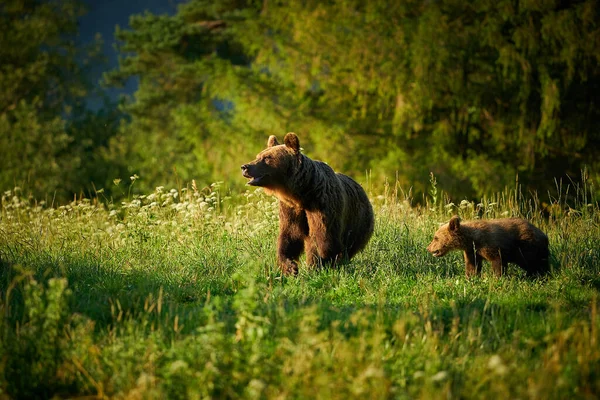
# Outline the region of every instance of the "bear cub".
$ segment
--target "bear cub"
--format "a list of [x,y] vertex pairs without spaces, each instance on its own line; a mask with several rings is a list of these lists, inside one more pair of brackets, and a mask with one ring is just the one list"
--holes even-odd
[[462,222],[458,216],[453,216],[449,222],[438,229],[427,249],[434,257],[440,257],[453,250],[463,250],[467,278],[480,273],[483,259],[491,262],[493,271],[496,276],[500,276],[505,272],[508,263],[518,264],[531,278],[549,272],[549,245],[547,236],[539,229],[527,221],[521,218],[507,218],[488,220],[476,220]]
[[348,260],[365,247],[374,230],[374,213],[370,202],[363,188],[348,176],[335,172],[325,163],[313,160],[301,153],[299,140],[296,134],[289,132],[284,138],[284,144],[279,144],[275,136],[271,135],[268,140],[266,149],[259,153],[255,160],[241,167],[243,176],[249,179],[248,185],[263,187],[267,194],[276,196],[279,200],[279,230],[277,258],[283,273],[296,275],[298,271],[298,261],[301,254],[305,251],[307,264],[311,266],[318,264],[335,264],[341,261]]

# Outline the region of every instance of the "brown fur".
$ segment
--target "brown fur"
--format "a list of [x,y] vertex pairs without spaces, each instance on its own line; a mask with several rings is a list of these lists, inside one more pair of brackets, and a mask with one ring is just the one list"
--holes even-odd
[[493,271],[496,276],[501,276],[505,271],[508,263],[518,264],[530,276],[535,276],[547,273],[549,269],[549,257],[548,238],[542,231],[524,219],[518,218],[509,218],[489,220],[478,220],[462,222],[458,216],[454,216],[448,223],[440,227],[431,242],[426,249],[436,257],[440,257],[453,250],[463,250],[467,277],[480,273],[483,259],[491,262]]
[[279,217],[280,221],[280,229],[278,241],[278,263],[285,274],[298,274],[298,260],[303,251],[306,252],[308,265],[327,263],[334,264],[339,261],[350,259],[359,251],[365,247],[373,232],[374,226],[374,216],[372,207],[365,192],[360,185],[346,175],[336,173],[325,163],[311,159],[301,153],[298,137],[293,133],[288,133],[284,139],[284,144],[280,145],[275,136],[269,136],[267,149],[258,154],[255,160],[242,166],[242,172],[245,177],[251,179],[247,184],[263,187],[267,193],[276,196],[280,201]]

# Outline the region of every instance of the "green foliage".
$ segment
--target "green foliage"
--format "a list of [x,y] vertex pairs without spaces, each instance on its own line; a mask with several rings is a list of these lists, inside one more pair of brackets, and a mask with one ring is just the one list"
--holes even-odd
[[17,185],[38,197],[49,195],[63,200],[82,190],[91,188],[90,179],[98,183],[107,177],[88,172],[98,169],[98,148],[107,145],[107,138],[113,135],[119,116],[106,110],[116,107],[109,105],[96,112],[86,111],[84,103],[86,96],[99,93],[88,79],[88,71],[99,62],[99,41],[87,47],[76,46],[77,18],[83,14],[82,5],[76,0],[48,1],[6,0],[0,8],[0,58],[2,62],[0,69],[0,155],[2,162],[0,177],[0,187],[11,188]]
[[[81,345],[90,340],[88,323],[79,319],[77,315],[71,315],[68,305],[70,292],[67,288],[67,280],[63,278],[58,279],[52,278],[47,281],[47,287],[35,281],[25,273],[10,284],[3,303],[4,318],[2,322],[2,342],[6,345],[2,349],[5,359],[3,367],[3,384],[6,394],[13,397],[48,398],[58,394],[74,392],[80,378],[73,364],[78,355],[74,347],[74,342]],[[12,314],[10,303],[15,304],[10,294],[22,290],[24,314],[15,326],[10,326],[6,317]]]
[[61,203],[82,192],[89,194],[102,190],[107,198],[121,195],[110,182],[138,174],[138,193],[149,193],[159,183],[173,188],[194,179],[204,185],[217,180],[236,190],[243,186],[238,167],[260,151],[269,135],[297,131],[307,154],[359,179],[367,172],[370,186],[382,188],[391,178],[412,189],[416,199],[426,194],[429,173],[439,177],[445,191],[456,198],[477,198],[511,186],[516,176],[523,185],[543,193],[553,188],[552,178],[574,177],[585,167],[597,179],[600,117],[597,110],[599,77],[599,8],[594,0],[572,2],[454,1],[347,1],[317,2],[213,1],[195,0],[181,3],[175,15],[132,15],[128,29],[116,29],[121,65],[104,76],[106,85],[121,86],[131,78],[140,83],[134,96],[96,111],[86,110],[85,97],[103,94],[88,78],[88,71],[99,62],[99,40],[89,48],[76,47],[74,39],[82,6],[77,2],[9,0],[0,11],[0,59],[0,154],[4,161],[0,183],[5,189],[18,185],[38,197],[54,192]]
[[599,57],[597,21],[600,11],[593,0],[562,5],[556,2],[514,4],[510,1],[445,2],[392,2],[384,0],[366,3],[353,1],[270,3],[266,2],[192,1],[182,4],[174,17],[147,14],[130,18],[131,31],[118,30],[122,53],[126,54],[119,69],[107,75],[109,82],[120,83],[133,76],[140,77],[140,88],[125,109],[133,118],[120,135],[135,157],[129,162],[130,172],[140,172],[148,191],[156,180],[174,185],[178,179],[225,180],[239,184],[237,166],[253,156],[270,134],[298,131],[309,154],[328,161],[336,168],[357,177],[372,169],[372,183],[377,185],[392,177],[422,194],[430,171],[443,178],[445,190],[460,198],[492,193],[510,185],[517,173],[522,183],[545,192],[551,177],[572,176],[585,164],[597,169],[598,128],[597,95]]
[[71,58],[74,50],[72,41],[63,39],[63,35],[72,34],[76,31],[75,20],[81,11],[74,2],[36,4],[32,1],[12,0],[3,5],[0,16],[0,57],[3,61],[0,70],[0,136],[3,167],[0,182],[4,188],[25,185],[40,189],[39,195],[51,192],[57,187],[57,177],[65,161],[57,157],[65,148],[69,140],[61,115],[63,104],[81,96],[84,89],[78,80],[71,78],[77,69]]
[[[275,263],[278,210],[276,201],[257,190],[224,197],[219,184],[168,190],[160,186],[147,195],[133,195],[118,205],[82,199],[54,208],[11,190],[2,195],[0,219],[0,396],[25,397],[248,398],[366,398],[526,398],[597,397],[600,393],[600,322],[597,315],[600,265],[600,207],[588,200],[594,196],[592,185],[557,187],[543,208],[541,198],[524,196],[518,187],[475,202],[448,203],[434,176],[424,207],[414,207],[412,198],[394,184],[381,194],[371,194],[376,213],[376,230],[367,248],[344,267],[309,271],[303,264],[298,278],[281,277]],[[437,226],[456,213],[467,219],[521,215],[538,225],[549,235],[554,273],[545,279],[529,280],[514,266],[498,280],[485,265],[482,277],[465,279],[462,256],[457,252],[438,260],[424,250]]]
[[64,167],[65,161],[57,157],[66,148],[69,138],[64,129],[64,122],[59,116],[49,120],[41,120],[36,106],[21,100],[11,112],[0,115],[0,156],[3,161],[3,172],[0,176],[2,187],[7,188],[22,182],[42,190],[38,193],[48,193],[58,186],[56,178]]

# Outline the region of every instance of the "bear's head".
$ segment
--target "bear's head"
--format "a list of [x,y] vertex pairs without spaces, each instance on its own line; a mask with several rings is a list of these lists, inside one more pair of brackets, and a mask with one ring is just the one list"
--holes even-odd
[[446,254],[450,251],[461,248],[460,219],[458,216],[453,216],[448,223],[443,225],[437,230],[431,243],[428,245],[427,249],[433,256],[438,257],[444,256]]
[[301,157],[299,140],[295,133],[290,132],[285,135],[283,145],[279,144],[276,137],[272,135],[268,138],[267,148],[259,153],[254,161],[241,166],[243,176],[249,179],[248,185],[272,188],[284,185],[301,161]]

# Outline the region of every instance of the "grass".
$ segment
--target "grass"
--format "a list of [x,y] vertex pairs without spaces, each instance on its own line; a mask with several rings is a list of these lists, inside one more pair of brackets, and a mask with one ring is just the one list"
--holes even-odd
[[[597,398],[600,394],[600,343],[597,294],[600,287],[600,210],[590,186],[577,187],[566,197],[560,187],[545,207],[537,196],[526,197],[519,190],[507,191],[477,204],[464,201],[457,205],[439,197],[434,182],[426,206],[414,207],[393,188],[371,196],[376,210],[376,231],[367,248],[343,268],[308,271],[303,265],[297,278],[281,277],[274,261],[277,230],[277,203],[257,190],[230,197],[220,195],[218,185],[202,190],[163,190],[118,204],[102,205],[84,198],[56,208],[22,197],[18,190],[3,193],[0,223],[0,399],[65,397],[132,398]],[[481,277],[467,280],[460,252],[436,260],[424,250],[438,225],[457,213],[466,218],[523,215],[542,228],[550,236],[553,272],[547,279],[529,280],[515,266],[501,279],[494,278],[487,264]]]

